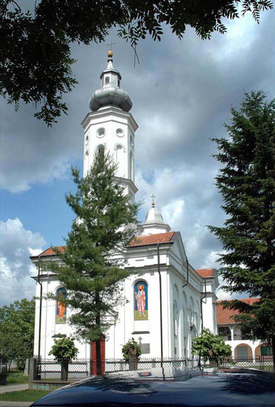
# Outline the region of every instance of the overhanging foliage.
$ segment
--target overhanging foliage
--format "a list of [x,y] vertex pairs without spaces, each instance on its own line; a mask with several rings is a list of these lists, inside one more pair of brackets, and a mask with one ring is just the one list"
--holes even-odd
[[168,0],[146,1],[129,0],[121,1],[100,0],[96,1],[88,0],[41,0],[33,3],[33,9],[26,12],[20,6],[20,0],[0,0],[0,93],[18,108],[20,101],[37,104],[40,110],[34,116],[45,121],[48,125],[52,125],[62,113],[67,113],[67,106],[62,100],[63,95],[71,91],[77,80],[73,77],[71,67],[74,61],[71,57],[71,43],[75,42],[87,44],[91,42],[102,42],[112,27],[118,27],[118,34],[131,43],[134,48],[139,39],[144,39],[148,34],[155,40],[160,40],[163,34],[163,26],[167,25],[171,27],[172,32],[180,38],[184,35],[187,26],[191,26],[202,39],[209,38],[214,31],[223,33],[227,30],[221,19],[234,19],[239,17],[238,7],[242,5],[241,15],[251,12],[255,20],[259,23],[260,11],[273,8],[272,0],[227,0],[222,2],[215,0],[208,1],[202,0],[172,1]]

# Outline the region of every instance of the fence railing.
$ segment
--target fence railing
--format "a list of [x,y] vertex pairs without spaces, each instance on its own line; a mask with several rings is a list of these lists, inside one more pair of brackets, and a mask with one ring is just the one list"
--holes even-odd
[[273,361],[272,357],[261,356],[259,357],[254,358],[250,357],[236,358],[225,359],[220,366],[227,367],[231,366],[229,367],[236,366],[234,367],[252,368],[262,370],[267,370],[272,371],[274,370],[273,365]]
[[[213,365],[210,360],[205,361],[194,358],[190,359],[185,358],[181,359],[143,359],[138,361],[135,365],[134,369],[139,370],[143,370],[161,367],[190,368],[198,367],[199,363],[203,367],[208,367]],[[254,368],[262,370],[273,370],[273,362],[271,358],[260,357],[255,359],[233,359],[229,358],[224,360],[219,366],[222,367],[227,367]],[[36,367],[37,377],[35,378],[43,380],[60,379],[61,375],[61,364],[53,360],[49,359],[37,361]],[[77,380],[85,378],[91,374],[92,361],[83,359],[74,361],[69,364],[68,376],[68,380]],[[132,370],[129,363],[122,359],[105,359],[105,372],[127,371]]]
[[[163,360],[154,358],[156,359],[143,359],[136,362],[136,370],[141,370],[154,368],[161,367],[175,367],[183,369],[187,367],[196,367],[198,364],[198,360],[185,358],[183,359],[163,359]],[[130,364],[122,360],[112,360],[110,359],[105,361],[105,372],[109,372],[130,370]]]
[[[50,360],[42,360],[37,362],[37,378],[44,379],[60,379],[61,375],[61,363],[48,359]],[[90,366],[91,360],[78,360],[76,361],[72,361],[69,365],[68,376],[68,380],[77,380],[88,377],[90,373]]]

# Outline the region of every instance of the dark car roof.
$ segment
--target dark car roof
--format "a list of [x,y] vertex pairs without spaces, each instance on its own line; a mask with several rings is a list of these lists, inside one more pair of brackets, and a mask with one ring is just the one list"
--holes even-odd
[[33,404],[32,406],[76,406],[81,407],[88,406],[117,407],[122,406],[147,407],[156,405],[161,406],[171,405],[172,407],[181,406],[228,406],[249,407],[256,406],[275,407],[275,389],[274,374],[246,369],[232,369],[203,372],[196,370],[163,370],[159,368],[146,371],[135,371],[119,373],[112,373],[86,379],[54,391]]

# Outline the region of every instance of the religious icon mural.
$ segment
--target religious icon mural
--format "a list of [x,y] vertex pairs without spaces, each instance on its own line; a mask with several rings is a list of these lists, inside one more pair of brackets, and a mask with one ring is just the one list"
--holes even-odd
[[139,281],[135,284],[134,289],[134,320],[148,320],[148,287],[146,282],[144,281]]
[[59,324],[65,324],[66,322],[66,310],[67,312],[66,306],[63,299],[66,298],[66,292],[65,288],[59,288],[56,293],[57,294],[56,307],[56,323]]

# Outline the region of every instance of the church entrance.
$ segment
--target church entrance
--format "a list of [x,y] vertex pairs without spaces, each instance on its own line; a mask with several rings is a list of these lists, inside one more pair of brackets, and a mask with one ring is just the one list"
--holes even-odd
[[[97,371],[96,358],[97,355],[96,350],[96,341],[93,341],[91,344],[91,365],[90,369],[91,371],[91,375],[97,375]],[[103,375],[105,372],[105,337],[102,336],[102,338],[100,342],[100,346],[101,362],[101,371]]]

